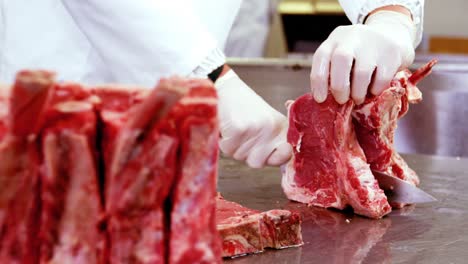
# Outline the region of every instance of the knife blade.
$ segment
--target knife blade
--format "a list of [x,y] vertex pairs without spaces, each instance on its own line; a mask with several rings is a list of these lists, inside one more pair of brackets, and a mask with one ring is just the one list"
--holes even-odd
[[427,203],[437,201],[437,199],[425,192],[421,189],[407,182],[400,179],[378,171],[372,170],[374,176],[378,182],[380,188],[384,190],[388,200],[392,202],[413,204],[420,203]]

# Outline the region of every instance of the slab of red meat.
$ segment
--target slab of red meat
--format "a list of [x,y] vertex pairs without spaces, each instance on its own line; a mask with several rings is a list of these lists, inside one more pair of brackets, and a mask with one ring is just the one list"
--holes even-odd
[[103,216],[103,207],[98,180],[97,158],[96,153],[97,117],[93,103],[93,98],[90,92],[77,84],[62,84],[56,85],[47,111],[44,125],[41,135],[41,146],[43,161],[41,180],[41,206],[40,238],[41,244],[40,263],[104,263],[105,233],[99,229],[99,224]]
[[343,209],[348,206],[352,207],[356,213],[372,218],[379,218],[389,213],[391,208],[384,193],[379,187],[367,163],[363,151],[359,145],[355,135],[351,114],[354,106],[352,100],[340,106],[330,94],[324,103],[318,104],[313,98],[311,94],[307,94],[298,98],[289,108],[289,120],[288,141],[293,147],[294,154],[292,160],[287,165],[282,180],[282,187],[287,197],[292,200],[320,207]]
[[0,143],[0,155],[1,159],[0,166],[0,263],[37,263],[39,243],[37,238],[39,211],[39,154],[38,147],[35,140],[50,96],[53,83],[53,74],[45,71],[23,71],[18,73],[15,83],[12,88],[10,109],[8,113],[10,118],[8,132]]
[[2,85],[0,85],[0,143],[5,136],[6,136],[8,129],[9,124],[8,123],[9,104],[9,100],[10,86]]
[[217,228],[222,238],[222,253],[223,257],[231,257],[261,252],[266,248],[282,249],[283,248],[299,246],[303,244],[301,230],[301,218],[298,213],[285,210],[271,210],[266,212],[262,212],[244,207],[239,204],[226,200],[219,195],[217,196],[216,215]]
[[174,124],[170,122],[167,115],[172,106],[187,92],[187,87],[181,79],[174,78],[161,81],[156,88],[149,93],[137,90],[126,91],[106,88],[95,88],[96,93],[102,99],[101,112],[101,118],[103,122],[103,139],[104,160],[106,165],[106,186],[105,197],[108,222],[109,246],[109,262],[114,263],[165,263],[166,259],[168,233],[165,229],[167,214],[164,209],[164,202],[168,195],[176,172],[177,149],[179,141]]
[[392,81],[389,88],[385,90],[378,96],[371,96],[367,98],[363,104],[355,107],[353,114],[355,127],[358,140],[365,153],[368,162],[372,169],[386,173],[416,185],[419,184],[419,179],[415,172],[411,170],[394,148],[394,136],[398,119],[402,117],[408,111],[409,103],[417,103],[422,100],[422,95],[416,85],[419,81],[429,74],[436,61],[433,60],[412,74],[407,70],[399,72]]
[[221,248],[219,235],[216,230],[215,207],[218,149],[218,140],[219,136],[217,114],[217,99],[216,92],[211,82],[204,80],[189,81],[190,92],[174,107],[170,118],[174,118],[180,141],[178,172],[172,196],[172,207],[170,227],[171,231],[169,254],[169,263],[221,263]]
[[[26,71],[19,74],[11,94],[11,106],[6,114],[12,122],[2,120],[3,131],[0,141],[0,263],[220,263],[221,249],[215,221],[215,197],[218,147],[217,100],[212,82],[174,78],[162,80],[154,90],[120,88],[112,86],[89,89],[76,84],[55,84],[52,73],[42,71]],[[0,107],[5,108],[7,96],[0,96]]]

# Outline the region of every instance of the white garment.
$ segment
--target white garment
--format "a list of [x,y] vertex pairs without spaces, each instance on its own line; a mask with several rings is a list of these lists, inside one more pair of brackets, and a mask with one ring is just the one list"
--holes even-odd
[[[43,68],[59,72],[59,78],[93,84],[107,82],[153,86],[160,77],[174,74],[188,75],[218,46],[217,41],[223,45],[225,38],[240,5],[240,0],[170,0],[98,0],[43,0],[39,1],[29,0],[1,0],[3,33],[0,37],[1,54],[0,61],[0,81],[11,82],[18,70],[26,68]],[[213,11],[211,16],[205,15],[209,11]],[[224,12],[213,12],[218,9]]]
[[[218,54],[212,50],[223,47],[241,0],[68,0],[0,0],[0,80],[11,83],[17,70],[39,68],[52,70],[59,73],[59,78],[91,84],[107,82],[142,85],[150,87],[161,77],[174,74],[187,75],[194,71],[211,54]],[[422,7],[423,0],[401,0],[397,1],[375,0],[341,0],[342,5],[353,22],[361,22],[359,18],[366,15],[369,6],[384,5],[388,2],[397,2],[412,7]],[[422,11],[412,8],[416,22]]]
[[263,57],[266,43],[269,31],[272,21],[272,15],[276,10],[278,0],[243,0],[239,11],[228,36],[224,50],[227,57]]
[[423,29],[423,25],[424,5],[425,0],[339,0],[339,1],[345,12],[347,16],[353,24],[362,24],[369,13],[376,9],[380,7],[391,5],[399,5],[405,7],[412,12],[413,21],[416,27],[416,37],[414,45],[416,47],[421,41]]

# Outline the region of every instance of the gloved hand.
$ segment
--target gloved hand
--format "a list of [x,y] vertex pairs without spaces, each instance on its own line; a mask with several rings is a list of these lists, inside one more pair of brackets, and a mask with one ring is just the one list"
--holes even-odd
[[219,113],[221,137],[220,146],[221,151],[227,155],[241,161],[246,161],[249,166],[255,168],[259,168],[266,165],[277,166],[284,164],[290,159],[292,153],[292,149],[290,145],[286,140],[288,124],[286,117],[274,109],[250,88],[236,75],[234,71],[230,70],[218,79],[215,83],[219,99]]
[[363,102],[369,89],[372,94],[377,95],[387,88],[391,80],[399,69],[408,67],[414,60],[414,53],[415,27],[411,19],[406,15],[391,11],[378,11],[368,17],[365,25],[340,26],[333,31],[325,42],[319,47],[314,55],[310,77],[311,81],[311,87],[315,100],[320,103],[326,99],[329,88],[337,103],[345,103],[350,97],[358,104]]

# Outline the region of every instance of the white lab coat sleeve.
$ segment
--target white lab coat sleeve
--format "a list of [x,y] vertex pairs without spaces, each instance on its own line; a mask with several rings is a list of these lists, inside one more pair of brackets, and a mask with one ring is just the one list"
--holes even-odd
[[[213,37],[199,21],[191,6],[190,1],[178,0],[97,0],[62,0],[62,2],[78,26],[101,57],[115,81],[122,83],[153,86],[159,78],[170,75],[188,75],[204,61],[217,47],[216,41]],[[217,60],[225,58],[217,56]]]
[[421,42],[423,29],[424,5],[424,0],[339,0],[340,3],[344,10],[346,14],[353,24],[363,23],[368,14],[377,8],[390,5],[400,5],[405,7],[412,12],[413,20],[416,30],[416,37],[414,43],[413,42],[415,48]]

